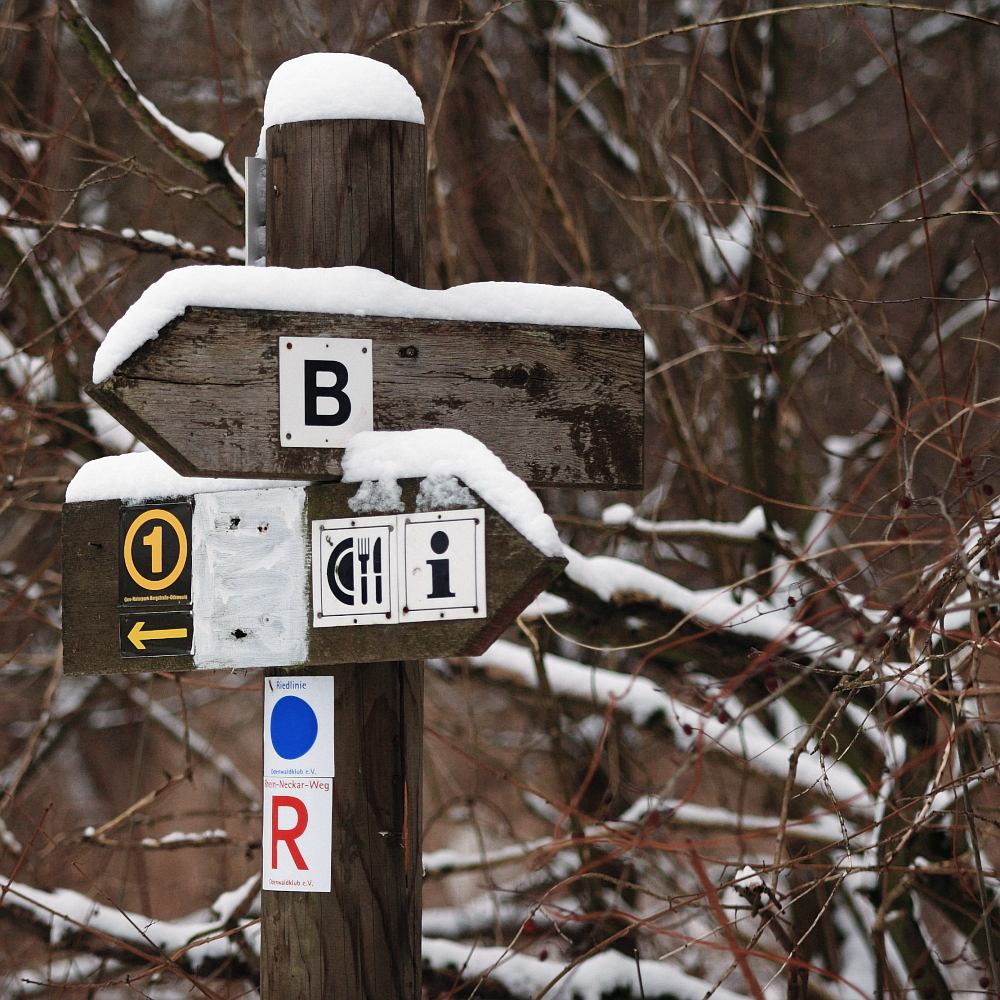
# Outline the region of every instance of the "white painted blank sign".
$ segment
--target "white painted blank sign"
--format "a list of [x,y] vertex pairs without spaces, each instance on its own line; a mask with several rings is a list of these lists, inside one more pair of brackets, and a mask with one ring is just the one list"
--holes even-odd
[[486,617],[485,510],[478,509],[381,516],[332,519],[312,522],[313,626],[322,627],[438,621]]
[[334,678],[322,676],[272,677],[265,679],[264,726],[263,889],[277,891],[330,892],[331,883],[332,826],[334,775]]
[[279,381],[279,416],[280,444],[284,447],[343,448],[355,433],[373,430],[373,387],[372,340],[357,338],[278,337]]

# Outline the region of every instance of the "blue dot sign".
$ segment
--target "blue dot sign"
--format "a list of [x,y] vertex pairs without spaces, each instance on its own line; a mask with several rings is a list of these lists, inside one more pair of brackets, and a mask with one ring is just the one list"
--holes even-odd
[[270,729],[271,743],[276,753],[285,760],[292,760],[300,758],[310,750],[316,741],[319,726],[315,712],[307,702],[298,697],[290,695],[279,699],[271,712]]
[[[264,715],[263,738],[265,789],[267,780],[277,777],[286,781],[334,778],[334,680],[332,676],[299,675],[290,677],[274,676],[264,679]],[[281,785],[286,791],[292,786]]]

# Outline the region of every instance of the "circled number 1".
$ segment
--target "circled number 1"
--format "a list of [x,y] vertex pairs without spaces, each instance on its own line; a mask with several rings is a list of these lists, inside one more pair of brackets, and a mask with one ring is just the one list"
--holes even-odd
[[157,525],[142,540],[143,544],[151,548],[151,569],[152,573],[157,574],[162,573],[162,526]]
[[[124,541],[123,552],[126,568],[133,581],[140,586],[152,591],[159,591],[168,587],[177,580],[186,565],[189,547],[187,535],[183,525],[177,517],[169,511],[161,509],[143,511],[131,524]],[[176,564],[162,579],[156,580],[147,579],[136,566],[133,557],[132,548],[136,541],[139,529],[150,521],[160,521],[166,523],[175,533],[178,544],[178,552]],[[151,527],[148,533],[139,539],[143,545],[150,547],[151,563],[151,573],[156,574],[163,572],[163,532],[162,523]]]

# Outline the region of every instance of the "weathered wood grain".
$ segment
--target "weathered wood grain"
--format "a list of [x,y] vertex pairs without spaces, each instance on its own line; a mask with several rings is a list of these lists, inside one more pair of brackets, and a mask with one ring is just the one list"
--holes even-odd
[[[486,509],[486,618],[423,623],[416,622],[347,628],[316,628],[310,630],[309,657],[313,663],[365,662],[388,658],[402,659],[457,655],[477,655],[483,652],[515,621],[517,616],[562,570],[566,563],[565,559],[545,557],[493,509],[476,496],[475,505]],[[307,517],[308,521],[356,516],[346,504],[358,487],[354,484],[335,484],[307,488]],[[400,480],[404,513],[413,513],[420,479]]]
[[424,286],[425,171],[425,126],[410,122],[359,120],[300,121],[271,127],[267,130],[267,264],[271,266],[304,267],[362,266],[381,270],[409,284]]
[[[224,622],[213,618],[196,602],[194,608],[194,656],[121,658],[118,643],[118,590],[119,500],[65,504],[63,520],[64,574],[64,669],[69,675],[239,666],[239,648],[250,642],[260,627],[260,582],[253,567],[260,564],[260,551],[273,535],[251,531],[246,542],[246,572],[255,574],[252,588],[258,597],[228,611]],[[566,560],[545,557],[496,512],[474,495],[474,505],[486,509],[486,618],[330,628],[307,627],[306,656],[299,664],[254,659],[255,665],[295,668],[349,662],[360,663],[482,653],[562,570]],[[309,521],[358,516],[347,506],[360,484],[318,484],[305,489],[304,548],[309,559]],[[404,513],[414,513],[420,479],[400,480]],[[216,572],[222,572],[210,540],[191,539],[194,561],[210,557]],[[306,621],[313,622],[309,564],[301,566],[302,591],[308,607]],[[206,658],[203,650],[232,649],[225,663]],[[240,590],[239,580],[227,563],[225,587]],[[281,587],[287,586],[288,573],[276,578]],[[194,565],[193,576],[203,577],[200,565]],[[275,609],[285,603],[275,599]]]
[[89,389],[90,395],[180,472],[190,475],[234,477],[333,478],[340,476],[340,449],[281,448],[279,441],[277,342],[279,335],[371,338],[373,342],[374,426],[381,431],[454,426],[482,440],[513,471],[532,485],[606,489],[638,489],[642,487],[644,362],[642,332],[635,330],[546,326],[191,307],[119,367],[110,380]]
[[262,900],[261,996],[271,1000],[415,1000],[420,996],[421,803],[423,722],[423,679],[421,663],[382,662],[361,668],[351,665],[309,671],[335,676],[335,760],[332,885],[331,893],[263,892]]
[[[354,663],[332,669],[336,680],[335,736],[337,764],[331,894],[263,893],[262,990],[264,1000],[317,1000],[335,996],[342,1000],[415,1000],[420,996],[421,853],[422,663]],[[420,287],[424,285],[426,161],[424,126],[406,123],[373,121],[323,121],[271,127],[267,136],[267,263],[293,267],[368,266]],[[273,335],[269,367],[273,391],[277,390]],[[238,420],[245,411],[237,398],[231,415]],[[234,346],[247,348],[248,337],[238,334]],[[237,461],[237,465],[253,477],[252,467]]]

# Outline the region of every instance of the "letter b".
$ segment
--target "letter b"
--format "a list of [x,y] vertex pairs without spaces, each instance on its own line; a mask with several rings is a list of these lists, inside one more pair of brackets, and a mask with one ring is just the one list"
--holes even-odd
[[[339,361],[331,360],[304,360],[304,371],[305,425],[310,426],[340,426],[349,419],[351,412],[351,400],[344,390],[348,382],[349,373],[347,367]],[[338,408],[334,414],[318,414],[317,402],[320,396],[337,400]],[[320,372],[332,374],[335,380],[333,386],[318,386],[318,376]]]

